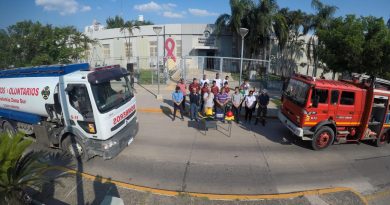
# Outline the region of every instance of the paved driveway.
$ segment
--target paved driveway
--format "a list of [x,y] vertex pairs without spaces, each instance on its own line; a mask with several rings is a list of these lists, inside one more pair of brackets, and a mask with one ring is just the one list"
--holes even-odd
[[227,124],[222,124],[219,130],[211,130],[205,135],[197,130],[192,122],[177,120],[173,122],[166,114],[157,114],[139,113],[140,131],[133,143],[118,156],[111,160],[104,160],[100,158],[94,158],[83,165],[83,171],[89,173],[102,176],[129,183],[156,188],[193,192],[233,194],[258,194],[291,192],[310,189],[340,186],[353,188],[364,193],[372,192],[390,183],[390,147],[378,148],[368,144],[354,144],[334,145],[323,151],[314,151],[310,149],[308,144],[295,140],[283,126],[276,120],[270,120],[266,127],[250,125],[233,125],[231,138],[227,134]]

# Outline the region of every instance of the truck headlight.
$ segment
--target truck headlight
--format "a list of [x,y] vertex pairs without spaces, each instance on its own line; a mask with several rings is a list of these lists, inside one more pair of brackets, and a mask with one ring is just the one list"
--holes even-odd
[[105,150],[107,150],[116,145],[117,143],[118,145],[117,141],[109,141],[107,142],[102,144],[102,148]]

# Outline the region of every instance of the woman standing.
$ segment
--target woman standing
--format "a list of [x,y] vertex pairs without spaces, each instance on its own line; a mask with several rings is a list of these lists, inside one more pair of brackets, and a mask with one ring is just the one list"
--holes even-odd
[[244,102],[245,106],[245,122],[248,122],[248,118],[249,120],[249,124],[251,121],[253,112],[254,112],[256,104],[256,98],[253,94],[253,90],[249,91],[249,95],[247,96],[246,97]]

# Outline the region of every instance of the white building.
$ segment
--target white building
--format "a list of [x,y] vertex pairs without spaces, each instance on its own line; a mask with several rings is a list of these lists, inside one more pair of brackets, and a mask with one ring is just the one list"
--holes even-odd
[[[172,66],[180,64],[180,61],[183,56],[226,56],[230,57],[236,48],[233,45],[232,36],[227,34],[216,36],[213,24],[166,24],[164,25],[154,25],[140,26],[140,29],[133,29],[131,36],[128,30],[119,28],[113,29],[103,29],[91,31],[90,27],[87,27],[85,34],[89,37],[98,41],[98,43],[90,46],[90,50],[87,53],[87,61],[93,65],[118,64],[124,66],[128,63],[136,63],[144,59],[149,59],[147,63],[140,63],[140,67],[155,63],[157,54],[160,56],[160,61],[168,57],[168,64]],[[162,31],[159,35],[158,44],[157,46],[157,36],[152,27],[162,27]]]

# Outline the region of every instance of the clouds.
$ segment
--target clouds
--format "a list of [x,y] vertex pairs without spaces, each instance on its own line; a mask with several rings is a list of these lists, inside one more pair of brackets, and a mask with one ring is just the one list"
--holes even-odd
[[164,3],[160,4],[154,1],[152,1],[142,4],[138,4],[133,6],[133,9],[138,11],[141,12],[157,12],[157,14],[167,18],[185,18],[187,15],[187,10],[190,15],[197,17],[205,17],[216,16],[219,14],[214,12],[213,12],[203,9],[195,8],[181,9],[182,11],[181,12],[175,11],[177,9],[177,5],[173,3]]
[[91,7],[87,5],[81,5],[75,0],[35,0],[35,4],[38,6],[42,6],[44,10],[49,11],[58,11],[62,16],[67,15],[74,14],[79,11],[82,12],[86,12],[91,10]]
[[176,13],[169,11],[165,11],[163,14],[164,17],[171,18],[183,18],[184,16],[184,15],[180,13]]
[[161,10],[170,11],[174,9],[177,5],[173,3],[161,4],[159,4],[153,1],[144,4],[134,5],[134,9],[139,11],[144,12],[161,11]]
[[210,16],[217,16],[218,14],[219,13],[210,12],[206,10],[193,8],[189,8],[188,11],[191,14],[195,16],[203,17]]

